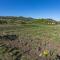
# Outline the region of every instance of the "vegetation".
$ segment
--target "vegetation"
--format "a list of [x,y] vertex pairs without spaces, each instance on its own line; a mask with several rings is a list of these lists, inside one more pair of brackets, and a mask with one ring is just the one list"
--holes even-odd
[[54,24],[58,24],[58,22],[54,20],[50,19],[36,19],[28,17],[28,18],[20,16],[20,17],[7,16],[6,17],[0,16],[0,24],[51,24],[49,25]]
[[[36,19],[32,18],[18,17],[14,17],[8,16],[10,17],[6,16],[8,17],[2,17],[1,15],[0,19],[1,23],[0,21],[0,60],[59,60],[60,58],[60,26],[57,21],[50,19]],[[53,24],[54,23],[56,24]]]

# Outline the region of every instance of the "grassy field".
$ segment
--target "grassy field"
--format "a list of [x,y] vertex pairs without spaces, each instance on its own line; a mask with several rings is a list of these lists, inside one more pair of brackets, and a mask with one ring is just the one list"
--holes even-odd
[[[60,49],[60,25],[44,25],[34,24],[36,25],[32,24],[30,25],[27,24],[23,25],[0,25],[0,35],[7,34],[15,34],[19,36],[19,38],[15,41],[0,41],[0,43],[4,44],[9,46],[10,44],[10,47],[13,47],[8,49],[8,51],[6,51],[6,53],[3,53],[3,49],[6,49],[4,51],[7,49],[3,47],[0,47],[0,54],[1,52],[0,57],[2,56],[7,60],[9,59],[5,57],[6,54],[7,57],[11,57],[10,60],[12,60],[16,59],[17,60],[15,56],[14,55],[12,59],[11,55],[9,55],[10,54],[9,49],[12,49],[14,47],[18,47],[20,49],[14,49],[17,51],[21,53],[22,54],[21,58],[18,59],[25,60],[34,60],[38,59],[39,60],[39,53],[40,55],[41,51],[46,50],[46,49],[50,51],[51,49],[51,51],[56,50],[59,54],[60,52],[59,53]],[[27,51],[26,53],[22,53],[26,51]],[[7,54],[8,52],[8,55],[10,56],[7,56]],[[3,58],[0,59],[5,60]],[[52,58],[51,60],[53,60]]]

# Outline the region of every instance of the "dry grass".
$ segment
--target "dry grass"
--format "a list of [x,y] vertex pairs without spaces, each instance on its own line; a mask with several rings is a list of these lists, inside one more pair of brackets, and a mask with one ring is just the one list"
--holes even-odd
[[[15,56],[15,54],[14,56],[11,50],[11,54],[13,55],[13,56],[12,57],[8,51],[5,53],[2,53],[0,56],[1,56],[5,55],[4,56],[5,59],[8,60],[8,59],[9,58],[5,58],[6,57],[8,57],[9,55],[10,59],[9,60],[15,60],[16,59],[17,60],[17,57],[20,59],[18,60],[22,59],[22,60],[26,59],[24,60],[37,60],[35,59],[39,60],[42,59],[40,60],[45,59],[45,57],[41,58],[43,57],[39,57],[39,54],[46,49],[52,52],[55,50],[57,50],[59,53],[60,51],[59,47],[60,43],[60,25],[1,25],[0,28],[0,35],[9,34],[15,34],[19,36],[19,38],[17,40],[13,41],[3,41],[5,40],[0,41],[1,44],[0,45],[3,44],[4,44],[8,47],[7,51],[8,50],[11,48],[11,49],[15,47],[15,48],[19,48],[17,49],[13,49],[13,51],[16,50],[18,50],[19,53],[18,56]],[[51,58],[51,56],[51,55],[47,57],[49,57],[49,58],[46,59],[48,60],[50,57],[51,59],[51,60],[54,58]],[[53,56],[55,56],[56,52],[54,55],[52,55]],[[1,51],[3,51],[2,49]]]

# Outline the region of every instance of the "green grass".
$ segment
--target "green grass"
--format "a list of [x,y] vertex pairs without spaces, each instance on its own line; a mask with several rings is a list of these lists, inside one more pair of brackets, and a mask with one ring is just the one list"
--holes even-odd
[[23,35],[28,36],[29,36],[29,35],[35,38],[36,37],[44,39],[43,38],[45,39],[43,40],[51,39],[58,42],[60,41],[60,25],[8,25],[4,26],[6,25],[1,25],[0,27],[0,31],[1,35],[3,32],[11,34],[20,34],[21,36],[25,36]]
[[25,24],[27,25],[1,25],[0,27],[0,31],[1,35],[3,32],[11,34],[18,34],[19,36],[19,34],[24,37],[25,34],[25,36],[29,36],[29,35],[34,38],[36,37],[44,39],[43,38],[45,39],[43,40],[52,39],[54,41],[55,41],[59,42],[60,40],[60,25],[38,25],[40,24],[36,25],[31,25]]

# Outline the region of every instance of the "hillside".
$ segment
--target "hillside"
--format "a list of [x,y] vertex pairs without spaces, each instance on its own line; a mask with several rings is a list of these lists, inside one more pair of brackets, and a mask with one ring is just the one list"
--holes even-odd
[[19,16],[21,17],[9,16],[0,16],[0,24],[57,24],[57,21],[56,21],[52,19],[37,19],[29,17],[25,17]]

